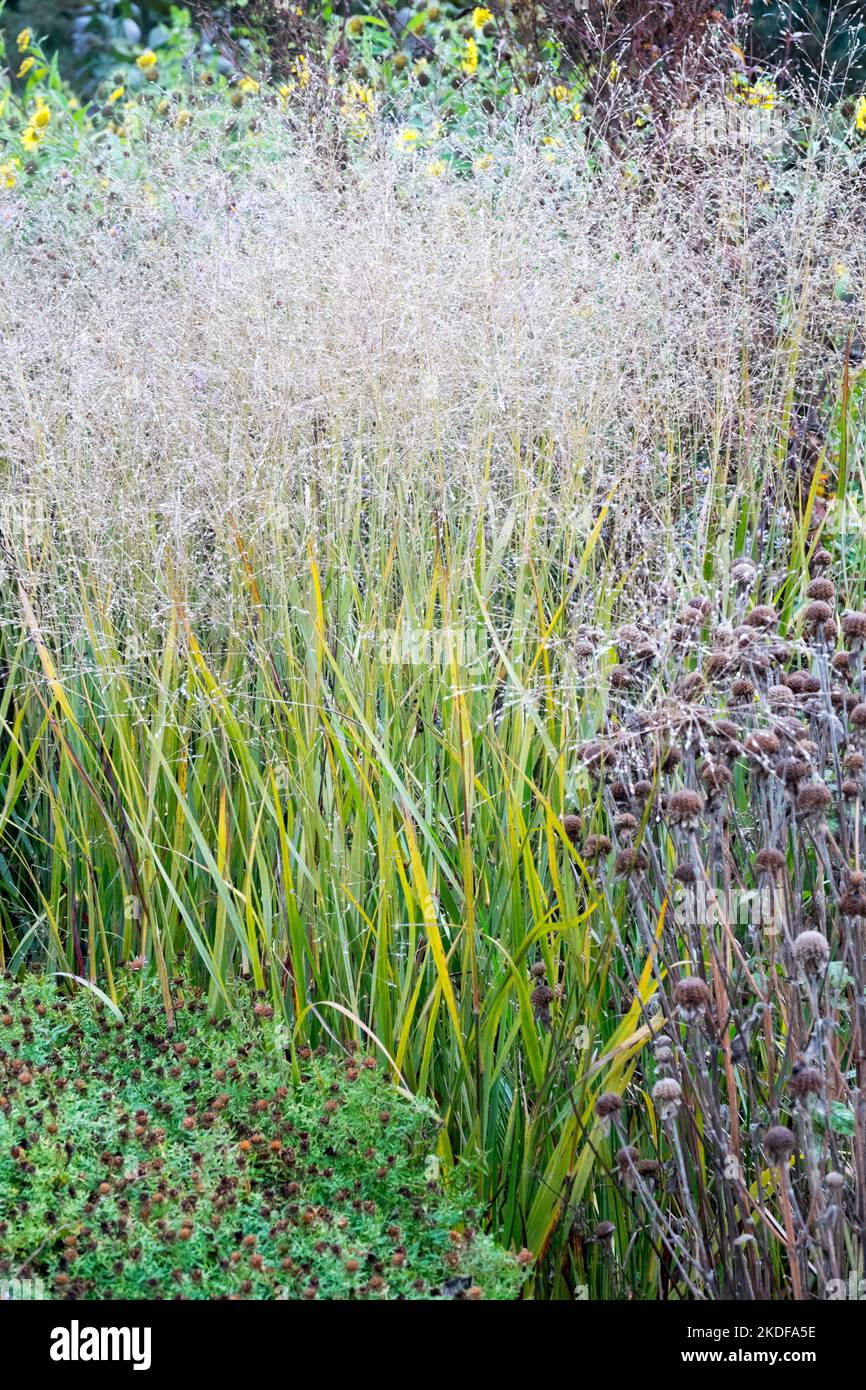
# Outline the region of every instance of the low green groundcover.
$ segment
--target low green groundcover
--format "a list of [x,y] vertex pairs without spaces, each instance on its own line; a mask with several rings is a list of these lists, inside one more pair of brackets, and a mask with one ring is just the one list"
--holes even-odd
[[515,1298],[521,1270],[516,1260],[474,1229],[464,1188],[436,1182],[436,1118],[393,1087],[374,1060],[359,1053],[336,1059],[315,1053],[287,1062],[283,1037],[261,1004],[253,1024],[208,1021],[204,1003],[194,994],[181,999],[175,1034],[168,1038],[157,995],[136,982],[125,1001],[123,1023],[86,988],[31,979],[22,985],[0,980],[0,1279],[42,1279],[46,1296],[73,1298]]

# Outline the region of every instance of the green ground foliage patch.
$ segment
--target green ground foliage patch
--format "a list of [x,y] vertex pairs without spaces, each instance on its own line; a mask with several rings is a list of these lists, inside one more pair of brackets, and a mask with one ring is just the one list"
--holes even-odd
[[479,1216],[466,1207],[459,1184],[444,1191],[437,1178],[437,1121],[430,1111],[397,1091],[374,1059],[355,1052],[337,1060],[304,1049],[292,1065],[267,1007],[259,1003],[254,1025],[209,1021],[204,1003],[192,993],[181,999],[174,1036],[167,1036],[157,991],[135,984],[125,1001],[122,1022],[87,989],[32,978],[22,985],[0,981],[0,1273],[4,1277],[40,1277],[48,1294],[70,1298],[513,1298],[520,1288],[519,1262],[473,1228]]

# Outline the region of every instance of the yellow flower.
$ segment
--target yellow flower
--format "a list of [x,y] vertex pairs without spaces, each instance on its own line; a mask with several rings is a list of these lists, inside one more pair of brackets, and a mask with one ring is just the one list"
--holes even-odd
[[22,142],[27,150],[32,151],[37,149],[42,139],[42,131],[29,125],[22,134]]
[[466,47],[465,56],[461,64],[462,71],[468,75],[474,75],[477,71],[479,60],[478,48],[475,39],[470,35],[466,40]]
[[476,29],[482,29],[486,23],[490,22],[493,18],[492,12],[488,9],[484,7],[476,7],[473,11],[473,22]]
[[16,41],[19,52],[24,52],[31,45],[32,34],[30,28],[24,28],[18,33]]
[[406,128],[397,135],[397,143],[404,148],[413,148],[419,138],[419,132],[413,128]]
[[620,74],[620,69],[618,64],[614,59],[611,63],[608,75],[608,80],[611,82],[615,82]]
[[444,161],[437,159],[428,164],[426,171],[429,176],[434,177],[439,177],[445,173],[447,167]]
[[583,114],[579,104],[575,104],[572,108],[572,116],[575,122],[579,121],[583,118]]
[[36,110],[31,117],[31,124],[42,131],[49,123],[51,119],[51,113],[49,108],[45,105],[40,103]]
[[107,104],[112,105],[116,103],[123,95],[125,90],[123,86],[119,86],[112,91],[113,92],[109,95]]
[[566,100],[569,94],[568,88],[562,84],[558,84],[550,89],[550,94],[553,99],[558,102],[561,102]]
[[175,128],[181,132],[189,123],[190,119],[190,111],[183,109],[178,112],[175,121]]
[[855,116],[855,125],[858,132],[866,132],[866,95],[861,95],[856,104],[854,116]]
[[258,93],[260,89],[260,83],[248,75],[244,75],[238,83],[239,89],[246,94],[254,94]]
[[482,172],[492,166],[493,160],[492,155],[488,153],[481,156],[474,160],[473,165],[473,171],[478,172]]
[[17,78],[22,78],[32,69],[35,63],[35,60],[33,56],[28,56],[22,61],[16,74]]
[[137,65],[141,71],[145,72],[157,65],[157,56],[151,49],[145,49],[136,60]]
[[9,163],[0,164],[0,185],[7,190],[12,190],[15,186],[17,176],[13,165]]
[[310,74],[308,62],[306,56],[302,54],[298,57],[295,67],[298,77],[299,84],[302,90],[308,85],[310,78]]

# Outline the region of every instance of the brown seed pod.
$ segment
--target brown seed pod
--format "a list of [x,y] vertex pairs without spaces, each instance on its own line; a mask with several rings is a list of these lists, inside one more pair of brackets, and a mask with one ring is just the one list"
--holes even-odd
[[735,562],[731,570],[731,577],[735,584],[744,589],[751,587],[757,577],[757,569],[753,562],[747,558],[743,557]]
[[776,625],[778,621],[778,613],[771,605],[758,605],[747,614],[744,620],[746,626],[763,630],[768,630]]
[[786,856],[779,850],[769,846],[763,848],[756,854],[754,864],[757,871],[768,876],[780,873],[786,866]]
[[764,1150],[770,1165],[777,1166],[784,1164],[790,1157],[796,1142],[793,1132],[784,1125],[775,1125],[768,1130],[764,1140]]
[[613,1092],[605,1092],[598,1097],[595,1103],[595,1113],[598,1119],[606,1120],[619,1113],[622,1107],[622,1101],[620,1096]]
[[689,789],[683,789],[671,794],[667,801],[666,814],[669,823],[674,826],[679,826],[687,830],[695,830],[699,827],[701,814],[704,808],[704,801],[696,791]]
[[806,591],[807,598],[823,602],[831,605],[835,599],[835,587],[831,581],[822,575],[811,580],[807,586]]
[[675,1118],[680,1106],[682,1098],[682,1092],[679,1084],[674,1078],[661,1078],[655,1083],[652,1093],[652,1100],[661,1120],[665,1121]]
[[651,1159],[643,1159],[636,1164],[637,1170],[639,1176],[646,1181],[653,1181],[657,1179],[660,1172],[660,1165],[657,1160]]
[[710,991],[705,981],[697,976],[689,976],[679,980],[674,988],[673,1000],[681,1015],[687,1022],[694,1022],[698,1020],[706,1009],[710,1001]]
[[567,838],[572,844],[576,844],[581,831],[581,821],[579,816],[574,814],[565,814],[562,819],[562,823],[563,829]]
[[621,876],[639,873],[647,868],[647,858],[640,850],[633,848],[624,848],[617,854],[614,866],[616,873]]
[[832,793],[825,783],[818,781],[814,781],[802,786],[799,792],[797,800],[797,808],[799,813],[806,818],[810,818],[823,815],[832,802]]
[[816,1067],[802,1063],[795,1063],[793,1067],[789,1087],[790,1094],[796,1100],[804,1100],[813,1095],[820,1095],[823,1088],[823,1079],[821,1071]]
[[806,627],[823,635],[824,626],[833,618],[833,611],[829,604],[818,600],[807,605],[803,611],[803,619]]
[[795,939],[793,945],[793,957],[798,966],[806,975],[814,975],[820,973],[826,968],[830,955],[830,948],[826,937],[818,930],[807,930],[800,933]]
[[847,610],[842,614],[841,624],[843,637],[849,650],[856,651],[866,640],[866,612],[851,610]]
[[591,861],[599,858],[609,853],[612,848],[612,843],[609,837],[603,834],[595,834],[587,837],[583,845],[583,858]]

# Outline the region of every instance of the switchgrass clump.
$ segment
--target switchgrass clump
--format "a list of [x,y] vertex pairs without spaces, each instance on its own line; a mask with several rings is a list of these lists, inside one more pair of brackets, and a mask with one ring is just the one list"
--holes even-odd
[[[851,1220],[860,1162],[845,1129],[856,1110],[858,946],[832,892],[858,895],[859,717],[860,669],[852,642],[863,608],[862,186],[855,147],[807,113],[782,115],[775,141],[726,140],[716,125],[672,120],[670,140],[641,130],[614,151],[516,108],[461,144],[461,165],[442,168],[434,122],[415,153],[374,123],[355,147],[268,112],[241,162],[194,120],[181,131],[152,127],[126,158],[83,154],[37,207],[13,188],[3,237],[0,449],[5,486],[0,614],[0,952],[16,980],[37,966],[78,975],[123,1004],[130,979],[156,980],[169,1050],[193,988],[216,1025],[253,991],[299,1067],[306,1048],[377,1045],[392,1080],[436,1107],[443,1179],[465,1164],[481,1223],[508,1248],[533,1252],[528,1292],[545,1297],[805,1296],[858,1256]],[[703,909],[707,878],[716,897],[766,886],[791,909],[777,936]],[[683,926],[673,894],[696,900],[701,922]],[[830,1171],[842,1177],[831,1203],[814,1195]],[[778,1126],[794,1134],[790,1177],[778,1134]],[[795,1062],[805,1117],[792,1110]]]
[[341,1060],[305,1051],[290,1068],[263,1006],[250,1022],[210,1024],[202,998],[186,990],[176,1003],[177,1028],[167,1039],[157,991],[133,983],[125,997],[123,1019],[77,985],[72,996],[47,981],[31,978],[22,985],[0,984],[0,1273],[7,1279],[42,1279],[47,1297],[70,1299],[318,1299],[514,1298],[520,1289],[520,1265],[479,1232],[460,1182],[443,1189],[436,1172],[437,1121],[429,1109],[394,1091],[370,1056],[348,1051]]

